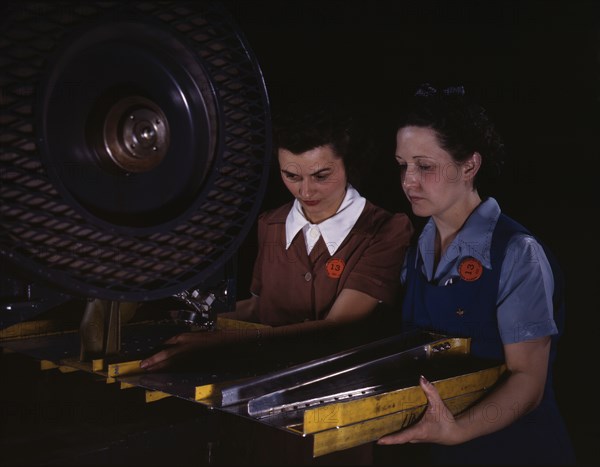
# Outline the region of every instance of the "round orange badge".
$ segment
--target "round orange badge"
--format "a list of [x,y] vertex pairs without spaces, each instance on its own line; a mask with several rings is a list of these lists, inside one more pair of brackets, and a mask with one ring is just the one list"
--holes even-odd
[[478,280],[481,276],[483,272],[483,267],[480,261],[474,258],[471,257],[463,259],[458,268],[459,273],[461,278],[466,281],[473,281]]
[[340,277],[345,267],[345,263],[343,259],[339,258],[332,258],[327,261],[326,266],[327,275],[331,278],[336,279]]

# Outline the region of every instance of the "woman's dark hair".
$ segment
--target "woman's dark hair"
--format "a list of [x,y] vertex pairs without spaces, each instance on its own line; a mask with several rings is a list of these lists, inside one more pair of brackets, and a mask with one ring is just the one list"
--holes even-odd
[[469,158],[474,152],[478,152],[482,159],[482,165],[474,181],[475,188],[481,188],[481,182],[490,182],[496,179],[500,172],[504,156],[504,144],[484,108],[468,99],[462,86],[457,86],[437,89],[427,83],[421,85],[416,92],[410,104],[406,107],[398,122],[397,129],[409,126],[413,126],[430,128],[436,132],[440,146],[448,152],[457,162],[461,162]]
[[274,114],[273,123],[274,149],[285,149],[295,154],[299,154],[321,146],[330,145],[336,155],[342,159],[349,182],[356,187],[360,185],[361,164],[363,160],[362,155],[365,149],[366,137],[351,110],[346,106],[330,102],[308,102],[289,103],[285,108]]

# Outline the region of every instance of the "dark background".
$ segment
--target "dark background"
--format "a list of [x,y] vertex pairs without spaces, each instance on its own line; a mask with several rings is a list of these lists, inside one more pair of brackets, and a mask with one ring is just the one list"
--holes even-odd
[[[430,82],[442,85],[461,84],[487,108],[505,139],[508,155],[503,175],[494,195],[504,212],[521,222],[548,244],[561,263],[567,279],[567,320],[555,371],[557,395],[582,465],[592,463],[595,455],[597,407],[593,374],[597,366],[595,344],[600,308],[594,292],[599,277],[594,266],[598,257],[594,229],[597,213],[599,109],[600,99],[600,9],[597,2],[569,1],[302,1],[224,1],[243,31],[263,70],[273,110],[290,101],[306,99],[341,99],[352,103],[366,118],[375,146],[368,182],[361,191],[374,202],[390,210],[410,212],[399,185],[399,175],[393,159],[395,143],[394,114],[419,83]],[[256,249],[256,238],[252,233],[240,251],[240,296],[247,294],[250,271]],[[274,207],[291,198],[282,186],[275,166],[263,208]],[[422,223],[413,217],[417,227]]]
[[[427,1],[415,0],[327,1],[290,1],[224,0],[225,5],[247,39],[263,71],[273,110],[290,101],[308,99],[341,99],[352,104],[364,118],[374,144],[363,195],[389,210],[411,212],[400,187],[398,170],[393,159],[395,143],[394,115],[419,83],[428,81],[440,85],[461,84],[489,110],[505,139],[508,153],[503,179],[495,194],[504,212],[524,224],[547,243],[562,264],[567,280],[567,320],[555,371],[557,395],[581,465],[596,464],[598,407],[596,389],[598,306],[595,287],[598,280],[595,226],[598,210],[596,205],[598,180],[600,83],[600,1]],[[168,431],[165,420],[189,420],[189,403],[167,399],[161,409],[152,412],[139,403],[139,393],[126,393],[100,382],[96,390],[109,400],[108,408],[89,390],[87,374],[52,375],[32,367],[37,378],[33,384],[10,366],[9,358],[1,359],[0,402],[0,465],[13,465],[12,459],[49,457],[43,450],[62,446],[58,440],[69,439],[68,452],[83,449],[85,434],[94,433],[101,449],[108,441],[103,438],[129,422],[139,415],[148,427],[155,424]],[[161,458],[145,436],[116,452],[131,451],[131,459],[140,464],[139,452],[147,452],[152,465],[176,465],[169,447],[202,445],[200,437],[193,439],[198,428],[191,425],[184,438],[166,432],[168,440]],[[239,250],[239,298],[247,297],[252,264],[256,253],[256,237],[253,231]],[[274,207],[291,198],[282,186],[277,170],[273,170],[263,209]],[[87,423],[79,436],[62,431],[56,419],[71,418]],[[68,416],[63,416],[64,406],[54,402],[53,387],[66,388]],[[107,455],[94,459],[99,464],[127,464],[128,457],[115,459]],[[44,432],[42,442],[28,423],[32,417],[37,432]],[[202,464],[202,460],[194,454],[189,463]],[[56,384],[57,378],[70,384]],[[413,217],[416,226],[422,222]]]

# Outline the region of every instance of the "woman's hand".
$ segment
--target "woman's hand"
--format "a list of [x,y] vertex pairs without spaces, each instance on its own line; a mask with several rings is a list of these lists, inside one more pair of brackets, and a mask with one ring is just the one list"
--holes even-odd
[[464,411],[455,418],[444,404],[434,386],[422,379],[420,384],[428,399],[428,406],[422,419],[414,425],[404,430],[381,438],[378,444],[391,444],[429,442],[450,445],[462,443],[481,436],[501,430],[538,406],[543,396],[549,358],[551,339],[547,336],[504,346],[505,361],[507,368],[507,377],[493,390],[466,411]]
[[421,420],[415,424],[401,431],[383,437],[378,440],[378,444],[385,445],[391,444],[420,443],[425,442],[441,444],[454,444],[453,435],[456,429],[456,422],[454,417],[443,401],[434,385],[421,376],[420,379],[420,385],[426,395],[428,402],[428,406]]
[[164,342],[165,348],[141,362],[140,367],[145,370],[150,371],[160,370],[173,365],[176,361],[192,352],[203,348],[212,347],[224,343],[229,336],[225,332],[217,330],[207,331],[188,332],[176,335],[172,337]]

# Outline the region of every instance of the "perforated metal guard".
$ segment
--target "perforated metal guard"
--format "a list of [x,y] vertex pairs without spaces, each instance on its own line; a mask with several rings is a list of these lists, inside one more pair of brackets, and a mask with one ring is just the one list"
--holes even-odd
[[[236,250],[251,227],[264,195],[270,154],[269,140],[270,128],[267,94],[260,70],[244,39],[222,10],[212,5],[195,2],[121,2],[17,3],[4,9],[5,20],[0,30],[0,254],[26,271],[77,294],[105,299],[140,301],[164,297],[202,282],[224,264]],[[197,209],[180,222],[162,231],[141,235],[126,235],[92,222],[61,196],[44,166],[36,143],[35,120],[36,87],[47,58],[60,42],[65,31],[98,19],[116,9],[159,20],[193,47],[212,80],[219,108],[221,148],[198,196]]]

